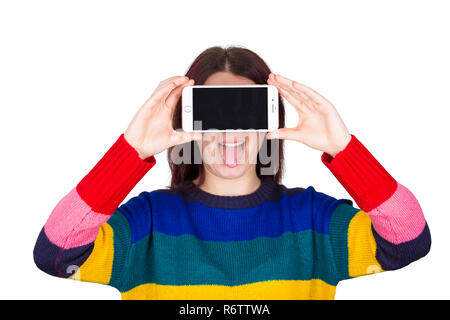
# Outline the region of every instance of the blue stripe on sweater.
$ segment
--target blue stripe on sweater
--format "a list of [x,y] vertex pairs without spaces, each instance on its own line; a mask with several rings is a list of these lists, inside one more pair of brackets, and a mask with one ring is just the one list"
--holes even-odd
[[302,192],[290,193],[284,189],[277,201],[267,200],[254,207],[245,209],[219,209],[210,207],[195,201],[186,202],[180,194],[156,191],[148,192],[143,192],[118,208],[129,221],[132,234],[132,242],[135,243],[149,234],[151,230],[174,236],[185,234],[192,234],[201,240],[208,241],[242,241],[254,239],[260,237],[277,237],[286,232],[296,232],[311,230],[325,234],[329,234],[329,221],[334,208],[340,203],[352,203],[347,199],[336,199],[323,193],[315,191],[311,186]]

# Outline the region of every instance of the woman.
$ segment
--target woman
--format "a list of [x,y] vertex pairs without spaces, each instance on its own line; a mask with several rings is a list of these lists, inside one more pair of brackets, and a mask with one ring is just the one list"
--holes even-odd
[[[212,47],[201,53],[193,63],[185,76],[176,76],[163,80],[134,117],[129,126],[91,171],[56,206],[38,237],[33,258],[40,269],[55,276],[111,285],[120,291],[123,299],[333,299],[338,281],[382,271],[399,269],[428,254],[431,243],[430,233],[421,208],[414,195],[390,175],[354,135],[350,134],[333,105],[318,93],[304,85],[272,73],[261,58],[248,49]],[[178,130],[181,126],[180,98],[183,87],[195,84],[208,85],[270,84],[277,87],[280,94],[296,108],[299,122],[295,128],[284,128],[284,107],[280,98],[280,129],[267,133],[266,138],[277,145],[258,138],[258,133],[189,133]],[[298,141],[323,152],[321,160],[350,194],[359,208],[353,207],[350,199],[337,199],[317,191],[311,185],[307,188],[288,188],[280,184],[283,165],[283,139]],[[156,164],[153,156],[167,149],[172,176],[170,188],[141,193],[120,205],[135,185]],[[203,163],[174,163],[175,148],[182,145],[191,147],[202,155]],[[258,156],[263,144],[277,163],[273,172],[263,174],[265,167]],[[195,152],[188,157],[194,160]]]

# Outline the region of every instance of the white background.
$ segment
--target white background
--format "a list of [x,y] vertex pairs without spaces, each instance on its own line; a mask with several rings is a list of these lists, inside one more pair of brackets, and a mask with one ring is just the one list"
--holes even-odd
[[[151,94],[160,81],[174,75],[183,75],[197,55],[210,46],[240,45],[258,53],[274,72],[307,84],[333,102],[351,133],[355,134],[396,180],[411,190],[419,201],[429,224],[432,236],[432,251],[424,258],[400,270],[343,281],[337,287],[336,299],[448,299],[450,282],[447,270],[449,263],[449,171],[447,162],[449,158],[450,52],[450,6],[448,1],[241,1],[16,1],[0,2],[0,120],[1,154],[0,179],[2,203],[0,230],[0,299],[120,299],[120,293],[111,287],[56,278],[41,272],[33,263],[33,248],[39,232],[57,202],[71,190],[95,164],[124,130],[136,111]],[[312,187],[335,197],[350,197],[320,160],[321,152],[296,142],[287,142],[285,186]],[[156,155],[157,163],[125,200],[145,190],[151,190],[169,185],[169,172],[165,153]],[[295,125],[296,115],[293,108],[285,100],[289,125]]]

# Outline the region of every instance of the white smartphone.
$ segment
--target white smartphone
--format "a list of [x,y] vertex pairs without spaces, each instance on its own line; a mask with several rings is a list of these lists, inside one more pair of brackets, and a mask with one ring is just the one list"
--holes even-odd
[[196,85],[184,87],[182,93],[182,130],[189,132],[196,131],[200,132],[211,131],[215,132],[222,131],[272,131],[278,129],[279,124],[278,111],[279,113],[278,92],[277,87],[270,85]]

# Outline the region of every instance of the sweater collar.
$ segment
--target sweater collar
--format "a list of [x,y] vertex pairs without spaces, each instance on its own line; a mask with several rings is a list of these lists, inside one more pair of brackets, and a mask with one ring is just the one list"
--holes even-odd
[[222,209],[243,209],[256,206],[267,200],[272,199],[272,193],[276,185],[276,183],[271,179],[267,177],[262,177],[260,185],[257,190],[249,194],[236,196],[225,196],[212,194],[205,191],[196,186],[191,180],[186,180],[183,182],[184,186],[192,190],[184,193],[186,200],[199,202],[207,206]]

